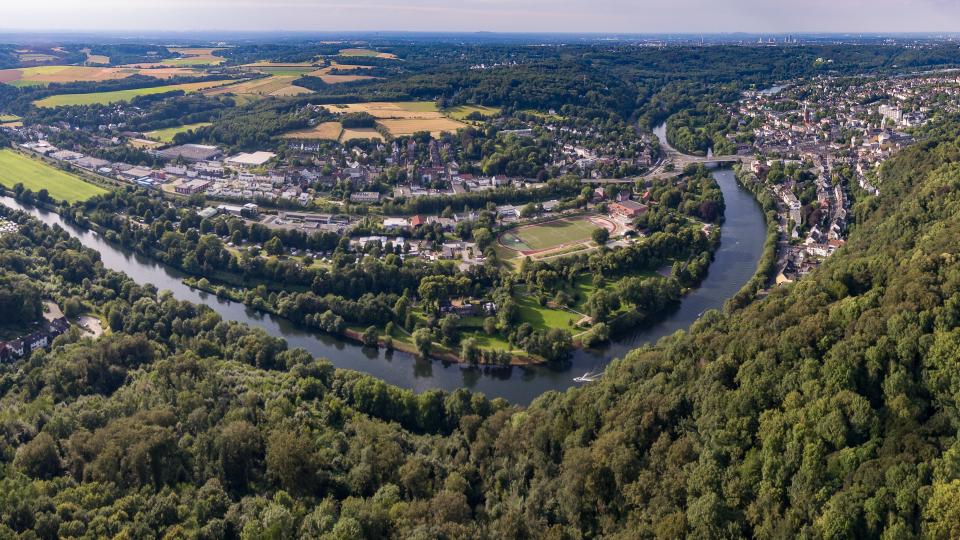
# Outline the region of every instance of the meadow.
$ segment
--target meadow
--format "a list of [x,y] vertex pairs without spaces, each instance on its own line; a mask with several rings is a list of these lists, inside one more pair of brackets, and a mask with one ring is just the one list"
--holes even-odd
[[454,133],[459,129],[466,127],[464,123],[452,119],[443,117],[444,118],[404,119],[388,119],[378,120],[377,124],[383,127],[393,136],[411,135],[417,132],[430,132],[432,136],[436,137],[443,132],[449,132]]
[[493,107],[478,105],[462,105],[445,109],[444,113],[448,116],[456,120],[465,121],[470,114],[477,113],[485,117],[493,117],[500,114],[501,109],[497,107]]
[[45,188],[52,198],[72,202],[86,200],[96,195],[107,193],[105,189],[85,181],[78,177],[60,170],[41,161],[27,156],[10,149],[2,149],[0,153],[0,184],[12,189],[15,184],[20,183],[35,192]]
[[218,65],[226,61],[225,58],[216,56],[212,53],[224,49],[220,48],[169,48],[168,50],[173,53],[180,54],[182,58],[174,58],[166,59],[161,62],[163,65],[174,66],[213,65]]
[[146,132],[144,135],[149,139],[167,143],[173,142],[175,135],[192,130],[211,125],[210,121],[178,126]]
[[339,51],[339,55],[345,57],[364,57],[392,59],[397,59],[396,54],[380,52],[369,49],[359,48],[347,48]]
[[139,96],[153,95],[181,90],[187,93],[195,92],[227,84],[232,81],[221,80],[204,82],[131,89],[118,91],[81,94],[58,94],[33,102],[36,107],[50,107],[84,105],[105,104],[127,101]]
[[312,77],[318,78],[328,84],[334,84],[352,82],[363,80],[369,80],[377,78],[371,76],[356,74],[346,74],[340,73],[336,74],[330,73],[335,69],[339,71],[347,71],[358,72],[365,69],[369,69],[373,66],[367,66],[340,64],[332,61],[331,65],[308,73],[305,75]]

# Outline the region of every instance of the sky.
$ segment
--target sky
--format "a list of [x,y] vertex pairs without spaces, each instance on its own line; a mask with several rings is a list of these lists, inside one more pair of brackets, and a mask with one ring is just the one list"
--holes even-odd
[[666,33],[710,33],[868,32],[872,33],[960,31],[960,0],[393,0],[0,0],[0,30],[54,31],[63,30],[86,31],[168,30],[197,31],[440,31]]

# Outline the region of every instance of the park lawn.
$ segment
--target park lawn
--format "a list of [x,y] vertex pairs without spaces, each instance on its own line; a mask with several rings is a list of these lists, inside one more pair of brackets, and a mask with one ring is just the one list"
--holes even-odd
[[580,316],[566,311],[554,309],[544,306],[540,306],[536,299],[529,295],[525,295],[515,299],[519,307],[521,323],[528,323],[536,329],[541,330],[553,328],[565,329],[569,330],[573,328],[573,324],[579,320]]
[[475,112],[487,117],[498,116],[502,110],[497,107],[491,107],[479,105],[461,105],[443,110],[444,112],[448,116],[456,120],[465,121],[469,115]]
[[105,189],[85,181],[78,177],[55,168],[41,161],[21,154],[9,149],[0,150],[0,183],[11,189],[16,183],[21,183],[27,188],[37,192],[42,189],[46,189],[52,198],[72,202],[86,200],[96,195],[107,193]]
[[33,102],[36,107],[50,107],[84,105],[105,104],[127,101],[139,96],[154,95],[181,90],[187,93],[194,92],[234,82],[229,80],[202,82],[131,89],[118,91],[78,94],[58,94]]
[[211,122],[202,122],[192,124],[184,125],[147,132],[144,135],[149,139],[155,140],[166,143],[171,143],[177,134],[193,130],[211,125]]

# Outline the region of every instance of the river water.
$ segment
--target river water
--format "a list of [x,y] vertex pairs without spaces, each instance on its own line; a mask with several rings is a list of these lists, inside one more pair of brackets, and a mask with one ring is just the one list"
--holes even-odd
[[291,347],[302,347],[317,357],[327,358],[337,367],[366,372],[391,384],[419,391],[436,388],[450,391],[463,387],[494,397],[502,397],[514,403],[527,404],[544,392],[564,389],[577,384],[572,378],[583,373],[601,371],[612,359],[621,357],[632,349],[688,327],[706,310],[719,308],[752,277],[761,254],[765,235],[764,216],[751,194],[737,185],[731,170],[718,170],[713,173],[723,193],[726,207],[726,219],[721,229],[722,240],[707,277],[699,288],[683,298],[677,310],[656,324],[634,333],[602,349],[577,351],[569,364],[563,368],[534,367],[478,368],[419,359],[406,353],[377,351],[325,334],[312,331],[283,319],[254,311],[241,304],[192,289],[182,283],[184,273],[109,243],[100,234],[68,224],[56,213],[22,205],[10,197],[0,197],[0,204],[27,212],[50,226],[58,225],[79,239],[83,245],[99,252],[105,266],[126,273],[139,283],[151,283],[161,290],[170,290],[177,299],[208,305],[225,319],[243,322],[286,340]]

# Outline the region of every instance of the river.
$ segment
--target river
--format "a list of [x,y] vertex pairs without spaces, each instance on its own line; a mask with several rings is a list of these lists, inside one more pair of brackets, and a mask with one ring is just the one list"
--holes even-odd
[[366,372],[391,384],[419,391],[436,388],[450,391],[463,387],[518,404],[528,404],[539,395],[551,390],[563,390],[575,384],[573,377],[588,371],[601,371],[612,359],[621,357],[632,349],[688,327],[706,310],[719,308],[752,277],[761,254],[765,237],[764,218],[759,207],[749,192],[739,187],[731,170],[726,169],[713,172],[725,198],[726,219],[721,229],[722,240],[707,277],[699,288],[684,297],[676,310],[658,323],[638,331],[600,350],[577,350],[570,364],[560,369],[545,367],[478,368],[435,361],[424,361],[406,353],[377,351],[325,334],[312,331],[284,319],[254,311],[241,304],[192,289],[183,284],[184,273],[109,243],[100,234],[68,224],[56,213],[22,205],[10,197],[0,197],[0,204],[27,212],[48,225],[58,225],[79,239],[82,244],[98,252],[105,266],[126,273],[139,283],[151,283],[161,290],[170,290],[177,299],[208,305],[225,319],[243,322],[286,340],[291,347],[302,347],[315,356],[329,359],[337,367]]

